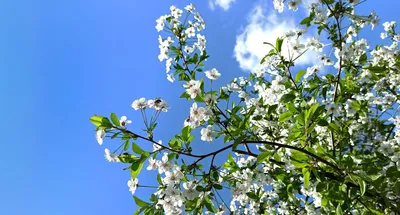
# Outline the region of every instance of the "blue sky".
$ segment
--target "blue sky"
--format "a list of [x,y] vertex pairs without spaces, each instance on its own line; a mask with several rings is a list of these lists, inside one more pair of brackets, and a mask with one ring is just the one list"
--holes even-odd
[[[1,144],[3,151],[0,164],[0,207],[4,215],[42,214],[76,215],[85,214],[130,214],[136,209],[126,183],[130,176],[128,172],[122,171],[123,165],[107,163],[103,157],[104,147],[115,148],[116,144],[112,145],[106,141],[102,147],[94,139],[94,128],[87,119],[93,114],[107,115],[111,112],[126,116],[133,120],[132,130],[138,131],[142,126],[139,114],[130,107],[131,101],[143,96],[148,98],[161,97],[167,100],[172,108],[169,113],[161,115],[155,138],[166,141],[179,132],[191,104],[177,99],[183,90],[179,83],[172,84],[165,79],[165,64],[158,61],[158,33],[155,28],[155,20],[161,15],[168,13],[171,3],[183,8],[190,1],[146,1],[126,0],[114,1],[74,0],[62,1],[38,0],[34,1],[24,0],[0,1],[0,96],[3,103],[0,108],[3,120],[0,126],[3,134]],[[211,57],[207,62],[207,68],[216,67],[222,74],[220,85],[238,76],[245,76],[244,65],[253,65],[246,60],[238,61],[234,53],[234,47],[238,43],[237,36],[247,32],[250,39],[253,33],[248,28],[254,8],[262,8],[265,19],[274,13],[270,1],[254,1],[236,0],[229,8],[216,5],[211,9],[208,1],[192,1],[206,21],[207,50]],[[399,20],[400,15],[396,10],[400,5],[397,1],[387,0],[375,1],[369,0],[361,10],[368,12],[373,8],[384,21]],[[264,20],[259,26],[267,38],[278,27]],[[151,184],[151,174],[141,174],[139,180]],[[300,21],[291,13],[284,13],[285,20]],[[142,197],[148,195],[152,190],[140,189],[136,193]],[[257,58],[250,42],[243,41],[249,45],[250,56]],[[375,38],[368,35],[374,42],[383,28],[379,27]],[[204,151],[207,145],[200,145],[198,150]]]

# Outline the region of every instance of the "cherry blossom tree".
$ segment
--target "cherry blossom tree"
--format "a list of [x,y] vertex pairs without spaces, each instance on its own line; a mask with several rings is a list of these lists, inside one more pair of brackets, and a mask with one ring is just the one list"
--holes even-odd
[[[400,83],[400,61],[398,45],[400,34],[396,33],[396,22],[383,22],[384,31],[381,35],[384,45],[373,45],[359,36],[362,31],[369,31],[379,24],[378,16],[373,12],[366,15],[356,14],[355,8],[363,6],[359,0],[322,0],[309,5],[309,15],[299,23],[299,28],[282,33],[275,43],[264,43],[271,49],[247,78],[236,78],[220,89],[211,89],[212,84],[222,75],[218,70],[207,65],[206,37],[201,33],[205,28],[204,20],[191,4],[181,9],[171,5],[169,14],[161,16],[156,22],[156,30],[161,33],[158,40],[160,49],[159,60],[166,63],[167,80],[181,84],[183,88],[181,98],[191,103],[190,116],[183,122],[182,131],[166,143],[155,139],[158,116],[170,108],[165,100],[139,98],[132,103],[132,108],[143,116],[144,131],[129,131],[130,120],[123,116],[119,118],[113,113],[108,117],[94,115],[90,120],[96,127],[96,137],[99,144],[106,138],[121,140],[121,146],[113,152],[105,148],[105,156],[108,161],[125,163],[131,174],[128,183],[129,190],[134,196],[136,189],[143,187],[137,177],[143,169],[158,172],[154,182],[158,184],[155,193],[145,200],[133,196],[139,208],[135,214],[289,214],[400,214],[400,117],[399,113]],[[297,11],[302,0],[273,0],[274,8],[280,12],[287,10]],[[318,62],[304,70],[299,70],[295,61],[308,52],[316,53]],[[201,154],[192,149],[192,145],[201,142],[213,142],[218,145],[218,149]],[[143,150],[140,146],[143,141],[153,143],[153,151]],[[193,136],[194,130],[200,130],[201,138]],[[306,32],[313,27],[316,33],[311,35]],[[229,192],[229,198],[221,196],[221,192]],[[221,165],[215,164],[217,159],[226,161]]]

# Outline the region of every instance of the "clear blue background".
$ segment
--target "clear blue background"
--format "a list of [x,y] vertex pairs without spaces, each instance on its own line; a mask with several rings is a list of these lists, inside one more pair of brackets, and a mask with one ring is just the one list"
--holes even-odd
[[[123,165],[107,163],[103,156],[105,146],[113,149],[117,145],[105,142],[103,146],[98,145],[94,137],[94,128],[87,119],[93,114],[104,115],[115,112],[119,115],[126,115],[133,120],[132,130],[138,131],[142,125],[139,113],[134,112],[130,105],[133,100],[143,96],[148,98],[161,97],[167,100],[172,107],[170,112],[161,116],[156,138],[165,142],[181,129],[182,123],[188,113],[189,103],[182,100],[177,100],[182,91],[180,84],[172,84],[165,79],[165,64],[158,61],[158,33],[154,27],[157,17],[168,12],[171,3],[183,8],[189,1],[147,1],[125,0],[110,1],[100,0],[35,0],[0,0],[0,91],[2,120],[0,124],[2,130],[0,165],[0,214],[9,215],[37,214],[43,215],[132,214],[136,207],[126,184],[130,176],[128,172],[122,171]],[[237,0],[227,12],[217,7],[214,11],[209,9],[207,1],[192,1],[205,19],[208,51],[211,56],[207,63],[208,67],[217,67],[222,73],[221,84],[237,76],[246,75],[239,67],[233,56],[233,50],[237,33],[246,23],[246,16],[257,1]],[[374,1],[370,0],[363,7],[366,12],[374,8],[384,21],[399,20],[398,1],[388,0]],[[150,175],[146,173],[139,177],[140,181],[151,184]],[[151,190],[139,189],[137,195],[146,198]],[[198,151],[206,151],[207,143],[197,142],[204,145]]]

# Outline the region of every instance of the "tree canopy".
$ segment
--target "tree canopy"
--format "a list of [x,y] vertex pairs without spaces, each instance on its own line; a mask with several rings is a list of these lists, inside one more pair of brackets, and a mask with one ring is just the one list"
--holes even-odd
[[[160,32],[158,59],[166,64],[167,80],[183,85],[181,98],[192,104],[189,116],[183,123],[182,131],[166,142],[156,140],[158,116],[169,110],[167,102],[161,98],[150,99],[140,98],[132,102],[132,108],[142,114],[145,128],[141,131],[129,131],[130,120],[125,116],[118,117],[114,112],[109,116],[94,116],[89,119],[96,127],[96,137],[100,146],[105,138],[118,139],[122,144],[115,150],[104,149],[107,161],[125,163],[132,176],[127,185],[133,195],[138,187],[145,187],[136,179],[143,169],[159,172],[153,182],[158,184],[154,193],[146,201],[133,196],[139,208],[135,213],[154,214],[336,214],[400,214],[400,117],[398,113],[400,93],[400,61],[398,45],[400,34],[396,33],[396,22],[383,22],[384,32],[380,33],[382,44],[372,44],[359,35],[379,24],[379,17],[372,11],[369,15],[357,14],[355,8],[363,6],[359,0],[322,0],[309,5],[309,15],[299,23],[299,28],[285,32],[273,43],[264,43],[269,50],[258,66],[250,73],[248,78],[236,78],[223,87],[215,89],[212,84],[222,75],[218,70],[207,65],[206,37],[202,34],[206,23],[191,3],[182,9],[171,5],[169,14],[161,16],[156,22],[156,30]],[[302,0],[273,0],[275,9],[281,12],[286,8],[296,12]],[[296,61],[307,52],[315,53],[316,63],[303,70],[296,67]],[[201,154],[192,149],[193,144],[209,144],[218,144],[218,149]],[[153,151],[142,150],[141,142],[153,143]],[[201,137],[194,138],[193,130],[200,130]],[[215,159],[224,159],[223,165],[217,165]],[[315,29],[315,36],[305,33],[311,29]],[[221,196],[221,192],[229,192],[231,197]]]

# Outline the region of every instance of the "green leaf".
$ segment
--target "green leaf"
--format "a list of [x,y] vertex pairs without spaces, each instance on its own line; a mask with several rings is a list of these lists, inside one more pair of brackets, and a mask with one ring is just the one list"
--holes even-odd
[[124,151],[127,151],[129,148],[129,140],[126,140],[124,146]]
[[361,108],[361,106],[359,102],[357,101],[353,101],[351,104],[354,109],[356,110],[360,110]]
[[287,193],[288,197],[292,198],[293,200],[294,198],[293,189],[293,185],[291,184],[290,183],[287,187]]
[[190,60],[191,63],[196,64],[198,60],[198,55],[196,52]]
[[306,161],[308,160],[308,156],[306,155],[302,152],[300,152],[296,150],[291,150],[291,157],[297,160],[298,161]]
[[250,192],[246,193],[247,196],[252,199],[258,201],[259,197],[257,195],[252,192]]
[[280,101],[284,103],[290,102],[291,101],[295,99],[296,97],[295,95],[291,94],[286,94],[282,96]]
[[194,200],[187,200],[185,203],[185,211],[189,211],[187,212],[193,211],[196,207],[197,199],[192,199]]
[[297,111],[297,110],[293,103],[286,103],[286,107],[291,111],[289,112],[296,113]]
[[366,182],[360,178],[358,178],[358,183],[360,187],[361,196],[363,196],[365,194],[366,188]]
[[274,48],[275,48],[273,44],[268,42],[263,42],[263,44],[265,44],[269,45]]
[[199,102],[199,103],[204,102],[204,98],[202,94],[197,94],[197,95],[194,99],[194,101]]
[[127,154],[125,153],[123,154],[119,156],[118,155],[119,160],[123,163],[133,163],[137,161],[138,160],[140,159],[134,155],[130,154]]
[[218,190],[222,190],[223,189],[222,185],[218,184],[213,184],[213,187]]
[[222,100],[226,100],[230,97],[229,96],[221,87],[220,92],[220,94],[219,99]]
[[182,147],[181,141],[175,138],[171,140],[170,140],[168,144],[170,147],[176,149],[174,148],[178,149]]
[[135,202],[137,206],[142,207],[140,208],[145,207],[150,205],[150,203],[148,203],[135,196],[133,196]]
[[111,128],[112,126],[111,122],[106,117],[98,116],[95,115],[91,117],[90,120],[95,126],[99,127],[99,126],[107,128]]
[[206,51],[203,51],[202,55],[200,57],[200,61],[203,61],[209,57],[209,55],[207,55]]
[[212,201],[207,197],[206,199],[205,197],[206,202],[205,200],[205,205],[207,209],[208,210],[213,213],[216,213],[217,212],[214,206],[213,205]]
[[186,93],[186,90],[185,92],[181,94],[180,98],[187,98],[185,99],[189,100],[191,99],[190,95]]
[[370,65],[370,66],[363,67],[363,69],[367,69],[374,73],[380,73],[386,70],[386,69],[385,67],[373,66]]
[[307,17],[303,19],[300,23],[300,24],[305,25],[307,26],[305,27],[309,27],[311,25],[312,19],[311,17]]
[[143,167],[143,166],[145,159],[142,158],[138,160],[131,165],[131,175],[132,179],[135,179],[139,174]]
[[191,127],[189,126],[187,126],[183,128],[182,131],[182,137],[183,141],[187,142],[190,136]]
[[322,0],[323,3],[328,4],[332,4],[336,1],[334,0]]
[[148,207],[149,206],[140,208],[134,212],[134,215],[138,215],[144,211],[144,210],[148,208]]
[[257,156],[257,163],[261,163],[268,158],[271,154],[269,151],[264,151],[266,152],[263,152]]
[[309,184],[310,172],[307,170],[304,175],[304,184],[306,189],[310,188],[309,187]]
[[318,121],[318,125],[321,126],[328,126],[329,125],[329,121],[328,123],[325,119],[321,119]]
[[140,155],[144,153],[144,149],[143,151],[136,143],[132,142],[132,149],[134,153],[135,151],[135,153]]
[[305,121],[309,121],[307,120],[313,118],[313,116],[319,106],[319,105],[317,102],[315,105],[314,103],[306,113],[305,117]]
[[342,212],[341,206],[342,205],[338,204],[336,210],[336,215],[343,215],[343,210]]
[[285,39],[281,38],[278,37],[276,41],[276,50],[279,52],[281,52],[283,41]]
[[110,117],[112,121],[115,126],[120,126],[120,122],[118,118],[115,113],[111,113]]
[[279,122],[284,122],[290,119],[293,114],[290,112],[285,112],[281,114],[279,118]]
[[397,181],[394,186],[394,193],[398,195],[400,194],[400,182],[398,181]]
[[114,133],[111,137],[111,139],[113,139],[117,137],[121,132],[118,132]]
[[296,82],[300,82],[301,78],[303,77],[306,72],[305,70],[301,70],[297,72],[295,79]]
[[365,65],[367,62],[367,54],[365,53],[359,57],[359,64],[361,65]]
[[91,117],[90,120],[92,123],[93,124],[97,127],[101,125],[102,123],[102,121],[104,117],[100,116],[97,116],[95,115]]
[[160,184],[158,185],[163,185],[162,179],[160,174],[157,174],[157,182]]
[[332,131],[334,131],[339,132],[340,130],[340,128],[334,123],[329,123],[328,128]]

